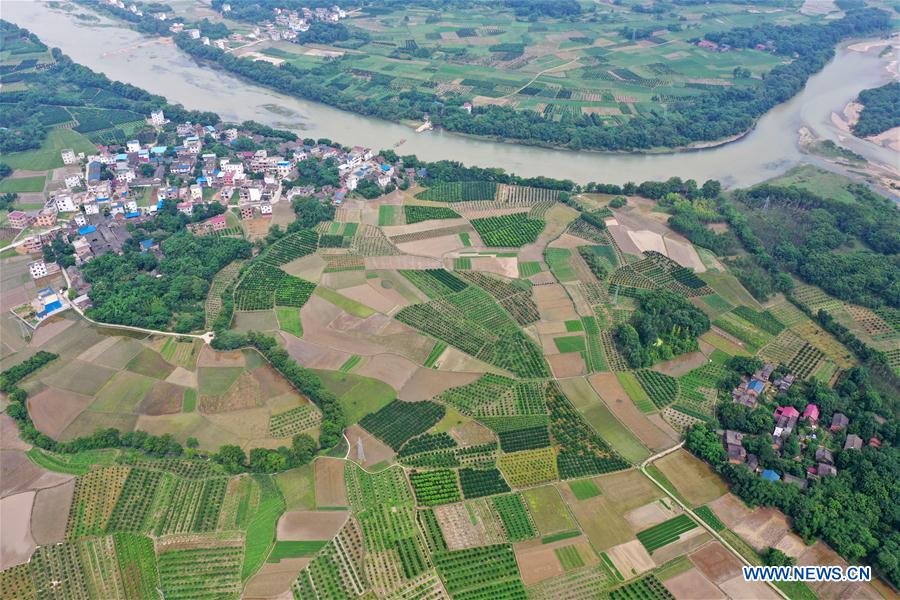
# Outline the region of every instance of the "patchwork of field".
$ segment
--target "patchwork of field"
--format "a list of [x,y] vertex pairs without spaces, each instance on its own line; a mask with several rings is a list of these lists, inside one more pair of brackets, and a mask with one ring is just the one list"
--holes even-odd
[[[725,4],[713,11],[700,6],[679,10],[681,21],[667,13],[635,12],[616,4],[604,4],[596,10],[603,18],[590,18],[585,10],[579,17],[554,18],[544,15],[539,23],[526,20],[500,7],[468,7],[464,10],[407,7],[400,12],[350,13],[349,25],[365,32],[365,39],[351,45],[344,43],[299,45],[283,42],[270,42],[254,47],[255,56],[308,69],[339,55],[342,67],[331,79],[355,97],[390,101],[403,91],[425,92],[443,97],[461,96],[478,106],[499,105],[537,112],[552,120],[588,114],[613,126],[652,109],[660,102],[698,97],[704,89],[719,86],[753,88],[756,79],[734,79],[734,67],[745,67],[757,78],[780,63],[779,57],[764,51],[720,52],[708,51],[688,41],[707,34],[762,22],[797,23],[823,18],[796,11],[754,11],[741,4]],[[385,212],[383,225],[395,217],[393,212]],[[473,201],[490,199],[473,196]]]
[[[558,203],[556,191],[476,181],[422,187],[369,204],[358,201],[312,231],[285,236],[245,264],[229,265],[213,282],[214,291],[234,290],[232,328],[267,332],[337,400],[346,421],[341,445],[307,465],[276,474],[228,472],[214,460],[153,459],[131,450],[55,455],[11,442],[0,449],[0,510],[32,517],[2,531],[3,567],[0,590],[21,588],[29,598],[56,572],[65,590],[104,590],[104,597],[140,597],[148,589],[178,598],[287,597],[508,598],[681,597],[768,597],[770,590],[735,579],[736,559],[701,526],[702,521],[758,550],[771,545],[800,557],[807,552],[777,512],[742,508],[711,469],[682,449],[646,466],[663,490],[636,468],[652,454],[676,446],[688,425],[714,419],[725,362],[733,355],[756,355],[791,366],[802,378],[832,380],[855,363],[849,351],[787,301],[759,306],[734,277],[714,267],[638,200],[617,211],[598,205],[607,228]],[[217,351],[193,338],[142,334],[126,336],[70,317],[55,319],[26,339],[3,321],[4,369],[43,349],[61,357],[22,381],[37,430],[65,442],[107,427],[196,440],[200,456],[231,443],[247,449],[288,447],[297,433],[318,438],[323,414],[254,350]],[[630,369],[612,331],[639,307],[639,291],[662,289],[684,296],[709,316],[714,328],[699,340],[699,349],[643,369]],[[801,288],[797,294],[812,307],[824,303],[875,342],[892,341],[892,316],[853,306],[836,307],[816,291]],[[23,261],[12,260],[13,274],[3,273],[4,294],[32,294]],[[206,307],[210,322],[233,304],[210,297]],[[98,566],[110,574],[101,581],[93,574]],[[671,497],[696,510],[696,520]]]

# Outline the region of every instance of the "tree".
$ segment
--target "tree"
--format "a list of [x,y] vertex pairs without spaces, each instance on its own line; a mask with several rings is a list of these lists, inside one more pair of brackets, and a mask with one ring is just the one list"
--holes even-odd
[[317,446],[316,442],[308,434],[296,434],[292,439],[292,450],[295,461],[299,464],[307,464],[314,456]]
[[231,473],[238,473],[243,471],[246,467],[247,456],[241,447],[236,445],[222,445],[214,458],[215,460],[224,466],[227,471]]
[[199,447],[199,441],[194,437],[188,437],[185,443],[186,446],[191,449],[195,449]]

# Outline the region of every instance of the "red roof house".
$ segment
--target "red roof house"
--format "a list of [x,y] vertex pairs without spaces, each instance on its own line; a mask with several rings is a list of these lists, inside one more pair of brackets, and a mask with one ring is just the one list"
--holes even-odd
[[788,418],[795,417],[799,417],[800,415],[799,411],[793,407],[789,406],[786,407],[778,406],[774,413],[774,418],[777,420],[783,416]]
[[817,422],[820,414],[818,406],[810,403],[806,406],[802,416],[804,419],[808,419],[813,422]]

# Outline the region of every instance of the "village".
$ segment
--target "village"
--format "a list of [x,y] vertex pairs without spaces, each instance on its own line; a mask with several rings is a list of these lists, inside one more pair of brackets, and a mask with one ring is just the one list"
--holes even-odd
[[[862,449],[865,442],[858,434],[845,433],[851,421],[844,413],[834,412],[830,423],[820,423],[820,406],[806,402],[802,411],[790,404],[788,393],[796,381],[796,375],[786,372],[786,368],[767,363],[749,377],[744,377],[731,394],[732,402],[752,410],[770,410],[774,406],[771,431],[756,435],[732,429],[724,429],[721,433],[728,460],[731,464],[744,465],[752,472],[769,481],[781,481],[806,489],[810,480],[838,475],[834,453]],[[804,472],[802,477],[783,468],[780,474],[775,467],[784,465],[785,459],[797,464],[796,472]],[[881,447],[881,441],[873,435],[866,444],[876,449]]]
[[[122,254],[131,239],[133,226],[153,218],[169,202],[190,221],[187,226],[196,235],[245,237],[241,223],[262,220],[253,230],[265,233],[278,205],[292,215],[291,202],[298,198],[310,198],[339,207],[353,191],[371,198],[407,185],[423,172],[410,168],[401,170],[367,147],[342,148],[325,140],[285,140],[285,135],[270,137],[236,126],[171,123],[160,110],[152,112],[147,121],[161,137],[175,135],[179,143],[174,146],[130,140],[123,146],[97,146],[96,154],[61,150],[64,173],[59,189],[48,192],[44,207],[36,211],[13,210],[8,214],[8,226],[17,233],[9,248],[35,258],[27,267],[40,293],[34,298],[10,310],[31,328],[73,305],[80,313],[90,307],[89,286],[80,272],[84,264],[107,253]],[[147,239],[140,241],[140,251],[161,255],[159,244]],[[66,294],[47,286],[62,274],[65,280]],[[215,152],[203,150],[215,146]]]

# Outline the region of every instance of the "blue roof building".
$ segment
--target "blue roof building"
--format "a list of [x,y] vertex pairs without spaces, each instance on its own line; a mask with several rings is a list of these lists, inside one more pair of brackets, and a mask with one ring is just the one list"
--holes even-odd
[[139,217],[141,213],[139,212],[131,212],[125,214],[125,218],[128,219],[135,218]]
[[145,252],[149,250],[154,246],[154,242],[152,238],[148,239],[147,239],[140,242],[141,252]]
[[767,469],[762,472],[761,477],[769,481],[779,481],[780,477],[774,470]]
[[87,226],[81,227],[78,231],[80,236],[81,235],[86,235],[94,232],[97,230],[96,226],[90,225]]
[[155,146],[150,148],[150,153],[160,155],[164,154],[167,150],[167,146]]
[[758,394],[762,393],[765,383],[759,380],[755,379],[748,384],[748,389],[753,391]]
[[127,153],[120,153],[116,155],[115,160],[118,162],[127,161],[128,157]]

